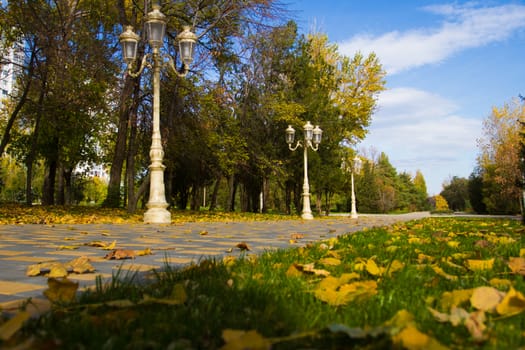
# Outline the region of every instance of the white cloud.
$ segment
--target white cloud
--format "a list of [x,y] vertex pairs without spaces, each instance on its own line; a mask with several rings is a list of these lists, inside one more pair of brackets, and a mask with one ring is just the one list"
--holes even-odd
[[364,53],[375,52],[389,74],[398,73],[402,71],[428,64],[438,63],[450,56],[465,49],[483,46],[495,42],[505,40],[516,30],[525,28],[525,6],[508,4],[495,7],[475,7],[471,5],[445,5],[429,6],[422,9],[443,16],[447,19],[437,28],[425,28],[412,30],[404,32],[394,31],[377,36],[365,34],[359,34],[339,44],[340,52],[348,56],[353,56],[355,52],[359,51]]
[[374,115],[369,134],[363,142],[362,148],[372,147],[388,155],[393,165],[400,171],[407,171],[414,174],[416,170],[421,170],[424,174],[429,192],[435,194],[440,192],[442,181],[453,175],[468,176],[473,169],[475,158],[477,153],[476,140],[479,136],[481,131],[481,122],[475,119],[465,118],[458,115],[455,103],[441,96],[417,89],[401,87],[385,91],[378,99],[378,112]]

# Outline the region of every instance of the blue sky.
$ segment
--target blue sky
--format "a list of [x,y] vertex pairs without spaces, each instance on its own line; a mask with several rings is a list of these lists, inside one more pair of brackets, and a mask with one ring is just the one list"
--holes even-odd
[[493,107],[500,107],[513,101],[520,93],[525,95],[525,1],[449,1],[405,0],[401,1],[383,0],[326,0],[322,2],[306,0],[288,0],[288,6],[303,33],[314,32],[326,33],[331,42],[338,44],[340,53],[352,57],[357,50],[363,53],[375,52],[386,70],[387,90],[381,93],[378,99],[378,109],[374,115],[366,139],[358,145],[359,151],[366,156],[376,152],[385,152],[399,172],[404,171],[414,174],[419,169],[424,175],[430,196],[442,191],[442,183],[453,176],[468,177],[474,169],[478,152],[477,141],[482,135],[482,122],[491,112]]

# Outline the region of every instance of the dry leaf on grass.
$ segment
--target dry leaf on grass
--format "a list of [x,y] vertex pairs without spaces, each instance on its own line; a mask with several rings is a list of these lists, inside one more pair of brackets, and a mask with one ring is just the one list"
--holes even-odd
[[21,329],[23,325],[30,317],[29,312],[24,311],[20,311],[13,317],[4,323],[0,324],[0,339],[3,341],[8,341],[17,331]]
[[239,330],[226,329],[222,331],[222,336],[225,342],[224,346],[219,349],[224,350],[269,350],[272,344],[270,340],[265,338],[256,331],[254,330],[247,331]]
[[510,257],[507,265],[511,270],[514,274],[518,274],[524,276],[525,276],[525,258],[523,257]]

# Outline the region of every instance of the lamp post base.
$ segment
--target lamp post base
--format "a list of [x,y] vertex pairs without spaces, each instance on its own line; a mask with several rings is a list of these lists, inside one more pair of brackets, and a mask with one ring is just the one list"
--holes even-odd
[[144,223],[157,224],[171,224],[171,214],[166,208],[162,207],[151,207],[145,212],[144,217]]
[[313,213],[302,213],[301,215],[302,219],[309,220],[313,220],[314,218],[312,214]]

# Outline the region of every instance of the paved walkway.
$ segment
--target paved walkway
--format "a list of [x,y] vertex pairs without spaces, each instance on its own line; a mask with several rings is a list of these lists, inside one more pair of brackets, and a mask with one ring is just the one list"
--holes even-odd
[[[208,257],[237,256],[242,252],[236,246],[243,241],[250,249],[249,254],[257,254],[268,250],[303,246],[309,243],[360,230],[366,227],[391,225],[396,222],[424,218],[429,213],[413,213],[400,215],[360,215],[357,220],[342,216],[305,221],[301,220],[240,222],[191,223],[167,225],[126,225],[90,224],[68,225],[0,225],[0,309],[29,298],[39,298],[47,287],[47,278],[43,276],[31,277],[25,276],[28,266],[42,262],[67,262],[81,256],[87,256],[96,270],[94,273],[80,274],[70,274],[67,278],[79,282],[80,289],[95,285],[96,276],[100,276],[104,279],[110,279],[118,269],[140,271],[162,268],[167,263],[177,266],[182,266]],[[87,245],[96,241],[108,244],[116,241],[115,248],[136,251],[151,249],[152,254],[124,260],[109,260],[104,258],[110,251]],[[302,238],[291,241],[293,234],[300,234]]]

